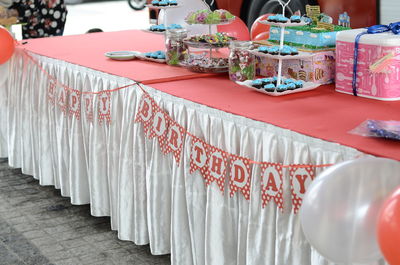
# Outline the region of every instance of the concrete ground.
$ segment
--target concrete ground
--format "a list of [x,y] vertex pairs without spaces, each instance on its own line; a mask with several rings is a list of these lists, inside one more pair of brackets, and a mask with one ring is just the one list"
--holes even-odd
[[89,205],[81,206],[74,206],[70,204],[69,199],[61,197],[60,192],[52,186],[40,186],[32,176],[22,174],[20,170],[8,167],[7,159],[0,159],[0,265],[79,265],[105,264],[110,265],[114,264],[119,265],[127,264],[138,265],[161,265],[170,264],[170,255],[158,256],[151,255],[149,246],[138,246],[131,242],[122,241],[117,239],[117,232],[111,230],[109,217],[100,218],[91,216]]

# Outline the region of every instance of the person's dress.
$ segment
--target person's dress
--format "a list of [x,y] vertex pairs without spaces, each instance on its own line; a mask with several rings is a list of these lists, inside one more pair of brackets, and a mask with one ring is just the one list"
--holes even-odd
[[20,22],[25,23],[22,27],[22,36],[24,39],[31,38],[37,38],[53,36],[59,36],[63,34],[67,12],[66,6],[63,0],[14,0],[13,4],[8,8],[17,10],[19,14],[19,18]]

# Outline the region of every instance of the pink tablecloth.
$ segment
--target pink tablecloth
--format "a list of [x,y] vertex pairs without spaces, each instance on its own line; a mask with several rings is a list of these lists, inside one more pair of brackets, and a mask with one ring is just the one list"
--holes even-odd
[[375,155],[400,160],[400,141],[393,141],[375,138],[369,138],[347,133],[367,119],[394,120],[399,120],[400,114],[400,102],[385,102],[352,96],[335,92],[334,85],[322,86],[313,91],[277,97],[273,97],[259,93],[248,88],[240,86],[230,81],[225,77],[206,78],[153,84],[152,87],[172,95],[215,108],[252,119],[268,123],[314,137],[352,147],[364,152]]
[[27,43],[18,47],[37,54],[61,60],[93,69],[119,76],[126,77],[144,84],[148,84],[173,80],[179,80],[200,77],[212,76],[214,74],[202,74],[191,72],[183,68],[170,66],[162,64],[139,60],[123,61],[117,61],[109,59],[103,54],[110,51],[134,51],[147,52],[165,49],[164,39],[164,35],[145,32],[138,30],[125,31],[102,33],[95,33],[80,35],[57,37],[27,40]]

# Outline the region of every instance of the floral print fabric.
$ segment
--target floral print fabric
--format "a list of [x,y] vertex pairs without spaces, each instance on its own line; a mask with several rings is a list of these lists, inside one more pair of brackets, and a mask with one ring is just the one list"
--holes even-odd
[[67,11],[64,0],[14,0],[14,2],[10,8],[11,9],[16,9],[19,14],[19,18],[20,22],[25,23],[22,27],[22,36],[24,39],[31,38],[37,38],[53,36],[59,36],[63,34]]

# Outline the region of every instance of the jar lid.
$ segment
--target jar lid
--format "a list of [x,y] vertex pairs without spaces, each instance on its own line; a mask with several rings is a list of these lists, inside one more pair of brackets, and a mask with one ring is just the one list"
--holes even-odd
[[232,41],[231,40],[230,45],[229,47],[231,48],[248,49],[252,49],[253,47],[253,42],[251,41],[241,41],[235,40],[237,41]]
[[188,32],[187,29],[182,28],[180,29],[167,29],[166,32],[167,37],[186,37]]

